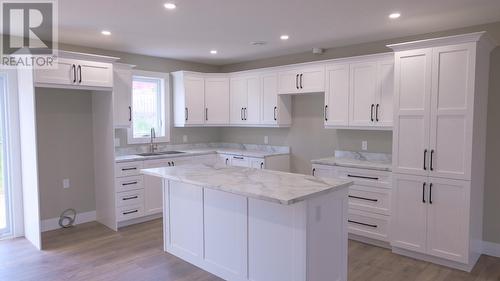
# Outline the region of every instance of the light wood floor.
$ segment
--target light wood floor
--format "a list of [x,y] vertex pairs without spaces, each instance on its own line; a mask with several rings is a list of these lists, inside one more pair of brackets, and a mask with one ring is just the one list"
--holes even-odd
[[[117,233],[97,223],[87,223],[71,229],[51,231],[44,234],[45,251],[37,251],[26,239],[19,239],[0,241],[0,280],[34,280],[38,281],[47,280],[53,281],[62,280],[126,280],[141,281],[152,280],[181,281],[215,281],[220,279],[162,251],[162,220],[153,221],[124,228]],[[402,281],[418,280],[433,281],[500,281],[500,259],[487,256],[482,257],[471,274],[396,255],[387,250],[351,241],[349,245],[349,280],[354,281]]]

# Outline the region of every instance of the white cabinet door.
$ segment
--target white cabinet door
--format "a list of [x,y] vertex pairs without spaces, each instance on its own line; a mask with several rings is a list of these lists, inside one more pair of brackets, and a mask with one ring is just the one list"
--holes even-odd
[[247,84],[247,105],[244,110],[245,116],[245,123],[252,124],[260,124],[261,110],[261,82],[260,77],[256,76],[254,77],[250,77],[246,78]]
[[244,117],[244,110],[247,105],[247,80],[243,77],[239,77],[235,78],[231,78],[230,83],[230,124],[245,124]]
[[333,168],[329,166],[323,165],[313,165],[312,170],[312,174],[313,176],[322,177],[333,177]]
[[326,126],[333,126],[346,127],[348,126],[349,112],[349,64],[335,64],[327,66],[326,70],[327,76],[325,99],[324,117]]
[[78,76],[77,81],[78,85],[84,86],[99,87],[113,87],[113,66],[109,63],[105,63],[88,61],[78,60],[77,70]]
[[376,123],[375,126],[380,127],[393,127],[393,109],[394,105],[393,101],[394,93],[394,60],[389,60],[387,61],[382,61],[378,62],[378,92],[376,95],[376,100],[375,119]]
[[272,74],[263,75],[261,80],[262,82],[262,124],[268,124],[272,125],[277,124],[278,115],[278,91],[277,87],[278,85],[278,81],[277,74],[274,73]]
[[250,163],[250,167],[252,168],[261,169],[265,169],[265,159],[263,158],[249,158]]
[[473,44],[458,45],[435,48],[433,50],[431,118],[430,123],[430,145],[432,161],[431,166],[431,176],[456,179],[469,180],[471,175],[472,136],[474,96],[474,66],[475,48]]
[[430,177],[429,181],[432,186],[429,186],[427,224],[427,253],[439,257],[463,263],[468,262],[468,249],[467,247],[469,239],[469,205],[470,183],[469,181],[464,181],[435,178]]
[[58,58],[58,67],[51,69],[35,69],[34,74],[35,82],[38,83],[54,84],[65,85],[71,85],[77,82],[76,74],[75,61],[70,59]]
[[394,109],[393,150],[393,172],[421,175],[428,175],[429,137],[430,103],[431,83],[431,49],[425,49],[421,50],[414,50],[395,53],[395,96]]
[[375,116],[375,98],[377,91],[377,62],[365,62],[361,63],[350,64],[350,98],[349,102],[350,106],[349,111],[349,126],[371,126],[374,124]]
[[185,123],[191,125],[200,125],[205,123],[205,102],[204,98],[205,94],[204,78],[188,76],[185,76],[184,78],[185,98]]
[[[162,213],[163,209],[162,192],[162,185],[163,180],[158,177],[143,175],[144,197],[144,215],[150,215],[160,213]],[[171,161],[167,159],[160,160],[156,160],[144,161],[144,169],[151,168],[166,167],[170,165],[167,163]]]
[[217,155],[218,159],[219,160],[217,160],[219,164],[223,164],[227,166],[231,166],[231,160],[232,156],[231,155],[223,154],[219,154]]
[[325,92],[325,68],[322,64],[321,66],[307,67],[300,70],[299,79],[299,84],[300,92],[304,93],[308,93]]
[[427,202],[429,193],[427,177],[409,175],[393,174],[393,195],[392,206],[393,210],[391,218],[392,235],[391,244],[397,247],[422,253],[426,253],[427,217]]
[[279,82],[279,86],[278,90],[280,94],[289,94],[298,93],[300,92],[299,83],[299,72],[295,69],[291,70],[285,71],[279,73],[279,77],[278,82]]
[[205,78],[205,124],[229,124],[229,78]]
[[130,128],[131,124],[132,102],[132,69],[128,66],[115,66],[114,69],[113,101],[114,119],[114,126],[121,128]]

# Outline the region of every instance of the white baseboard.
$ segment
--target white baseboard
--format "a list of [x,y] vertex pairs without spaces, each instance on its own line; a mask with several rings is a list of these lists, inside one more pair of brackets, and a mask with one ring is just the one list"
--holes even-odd
[[483,241],[482,245],[483,250],[483,254],[496,257],[500,257],[500,244],[486,241]]
[[[54,218],[43,220],[41,222],[41,231],[44,232],[61,228],[59,225],[59,217],[55,218]],[[89,211],[91,212],[78,213],[76,216],[75,225],[94,221],[96,220],[96,211]]]

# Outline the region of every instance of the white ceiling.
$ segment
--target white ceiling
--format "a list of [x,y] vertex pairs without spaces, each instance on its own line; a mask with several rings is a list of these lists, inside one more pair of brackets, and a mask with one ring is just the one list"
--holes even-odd
[[[59,36],[60,42],[147,55],[172,58],[219,65],[288,54],[307,51],[314,47],[330,47],[368,42],[474,25],[491,22],[500,21],[500,0],[171,0],[178,6],[174,11],[166,10],[162,5],[169,0],[63,0],[59,2]],[[401,11],[402,17],[396,20],[390,20],[387,15],[394,11]],[[265,46],[252,46],[249,42],[258,40],[268,41]],[[290,34],[290,39],[284,42],[279,39],[280,34]],[[110,30],[113,35],[105,37],[99,32],[104,29]],[[210,49],[218,49],[218,55],[210,55]]]

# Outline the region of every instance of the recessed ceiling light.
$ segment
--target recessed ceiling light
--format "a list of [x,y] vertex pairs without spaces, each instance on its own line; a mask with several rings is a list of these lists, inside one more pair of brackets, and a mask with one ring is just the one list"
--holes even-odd
[[289,36],[287,35],[281,35],[280,38],[282,40],[288,40],[289,38]]
[[390,19],[396,19],[400,17],[401,15],[400,13],[396,12],[395,13],[391,13],[389,16]]
[[211,54],[215,55],[216,54],[219,52],[216,50],[211,50],[210,53]]
[[104,35],[108,36],[111,35],[111,32],[107,30],[105,30],[101,31],[101,34]]
[[176,5],[173,3],[168,2],[164,4],[164,7],[169,10],[172,10],[176,8]]

